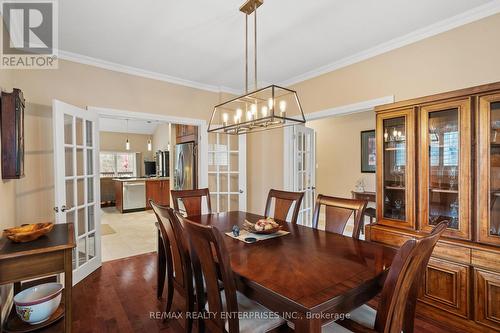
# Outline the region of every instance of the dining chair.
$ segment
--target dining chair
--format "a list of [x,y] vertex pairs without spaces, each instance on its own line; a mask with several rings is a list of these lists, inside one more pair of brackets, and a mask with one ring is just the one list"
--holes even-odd
[[327,196],[319,194],[316,201],[312,222],[313,228],[317,229],[319,224],[319,219],[321,207],[325,205],[325,231],[343,234],[347,223],[352,215],[354,215],[354,225],[352,234],[352,238],[359,239],[362,223],[363,223],[364,213],[367,203],[365,200],[351,199]]
[[377,311],[365,304],[350,312],[350,318],[333,322],[323,326],[322,332],[337,332],[341,333],[350,332],[361,332],[366,333],[370,332],[387,333],[412,333],[413,331],[418,290],[422,282],[426,268],[434,248],[441,235],[447,227],[448,222],[444,221],[436,226],[428,236],[418,240],[409,240],[398,250],[386,275]]
[[208,188],[202,188],[204,189],[184,190],[172,190],[171,193],[173,201],[174,209],[179,212],[179,200],[183,203],[187,217],[201,215],[202,213],[202,198],[205,197],[206,198],[207,206],[208,213],[211,213],[210,193]]
[[[184,300],[184,305],[182,312],[185,314],[189,312],[192,313],[194,309],[195,299],[193,281],[193,273],[190,259],[189,246],[186,236],[185,231],[173,209],[169,207],[159,206],[150,199],[150,204],[159,220],[159,225],[162,236],[165,251],[163,255],[169,259],[170,263],[166,265],[167,273],[167,300],[165,310],[166,313],[170,313],[174,294],[175,289]],[[185,328],[185,332],[191,332],[193,322],[191,316],[185,316],[186,323]],[[163,272],[164,275],[165,269],[159,269],[157,273]]]
[[[196,294],[200,295],[197,300],[198,308],[198,313],[208,315],[198,316],[204,319],[198,323],[203,331],[205,327],[211,332],[227,332],[231,333],[242,332],[267,332],[280,326],[286,322],[277,316],[270,315],[270,311],[260,304],[251,300],[242,294],[236,291],[236,282],[231,268],[230,257],[225,245],[223,236],[217,228],[196,223],[184,218],[183,223],[191,243],[191,259],[196,282]],[[237,313],[252,313],[251,317],[238,319]],[[224,289],[220,291],[218,279],[221,279]],[[259,312],[263,315],[255,315]],[[204,279],[205,284],[201,283]]]
[[304,194],[303,192],[290,192],[272,189],[271,189],[268,194],[264,216],[269,217],[271,216],[271,209],[273,198],[275,202],[274,211],[274,219],[282,221],[286,221],[288,215],[293,204],[295,204],[291,220],[292,225],[297,223],[298,216],[301,204]]

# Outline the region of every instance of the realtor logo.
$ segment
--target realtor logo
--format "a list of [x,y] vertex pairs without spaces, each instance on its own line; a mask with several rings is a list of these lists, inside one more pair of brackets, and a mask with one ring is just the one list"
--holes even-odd
[[1,0],[1,12],[3,19],[2,32],[0,67],[10,69],[53,69],[57,68],[57,51],[58,47],[57,43],[58,39],[57,30],[57,4],[56,0],[40,0],[36,1],[30,0],[21,1],[17,0]]

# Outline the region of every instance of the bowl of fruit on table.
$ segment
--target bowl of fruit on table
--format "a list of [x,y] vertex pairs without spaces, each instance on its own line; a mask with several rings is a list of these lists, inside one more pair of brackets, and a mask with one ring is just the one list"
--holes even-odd
[[261,219],[254,223],[251,222],[246,220],[244,228],[248,231],[252,233],[259,234],[271,234],[281,230],[282,226],[278,223],[272,218],[268,218],[264,219]]

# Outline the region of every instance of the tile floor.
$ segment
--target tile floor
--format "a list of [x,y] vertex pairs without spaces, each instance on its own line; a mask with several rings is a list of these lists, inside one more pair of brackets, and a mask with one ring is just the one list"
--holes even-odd
[[103,235],[101,243],[102,247],[102,262],[156,251],[157,247],[157,233],[155,225],[156,219],[155,215],[151,210],[147,211],[122,214],[117,211],[115,207],[106,207],[101,210],[101,224],[107,224],[116,232],[108,235]]

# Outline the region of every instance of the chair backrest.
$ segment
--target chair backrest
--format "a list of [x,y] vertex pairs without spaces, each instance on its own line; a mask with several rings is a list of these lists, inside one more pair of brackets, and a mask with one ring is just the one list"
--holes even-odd
[[[225,246],[223,236],[217,228],[203,225],[184,219],[183,222],[190,240],[191,246],[191,256],[193,265],[193,269],[197,283],[197,302],[202,305],[198,310],[205,310],[201,308],[205,302],[203,298],[204,293],[200,290],[198,281],[202,281],[202,277],[204,277],[206,286],[206,296],[208,300],[208,308],[211,314],[204,322],[210,331],[219,332],[225,332],[225,319],[227,319],[229,326],[229,332],[239,332],[239,321],[237,316],[230,316],[226,318],[221,314],[226,313],[234,314],[238,312],[238,306],[236,294],[236,286],[230,263],[230,258]],[[218,282],[218,271],[223,282],[226,308],[224,309]]]
[[394,258],[383,286],[375,323],[375,331],[383,333],[399,333],[403,330],[403,326],[408,327],[413,326],[414,318],[414,311],[412,319],[406,317],[408,304],[415,305],[417,294],[416,290],[420,284],[427,265],[433,250],[439,238],[447,227],[447,222],[443,221],[435,227],[430,235],[419,240],[410,240],[403,244]]
[[266,204],[265,215],[266,217],[270,217],[271,212],[271,208],[273,197],[275,200],[274,215],[274,219],[282,221],[286,221],[288,215],[291,207],[295,201],[295,204],[292,217],[290,222],[294,224],[297,223],[298,216],[301,204],[304,194],[303,192],[290,192],[272,189],[271,188],[268,195]]
[[166,246],[167,255],[171,255],[172,264],[174,272],[173,277],[176,287],[179,287],[191,294],[193,290],[193,275],[189,252],[189,246],[184,229],[172,208],[158,205],[151,200],[150,199],[150,204],[159,220],[160,231],[163,239],[165,239],[170,244],[170,249]]
[[317,198],[312,223],[314,228],[318,228],[321,206],[325,206],[325,230],[329,232],[335,232],[333,233],[343,234],[346,225],[351,215],[354,215],[354,225],[352,235],[353,238],[359,239],[360,232],[365,209],[368,201],[363,200],[332,197],[319,194]]
[[179,212],[179,200],[181,200],[185,208],[187,216],[196,216],[202,214],[202,198],[206,196],[207,207],[208,213],[211,213],[210,193],[208,188],[202,188],[204,189],[186,190],[172,190],[171,193],[173,201],[174,209]]

